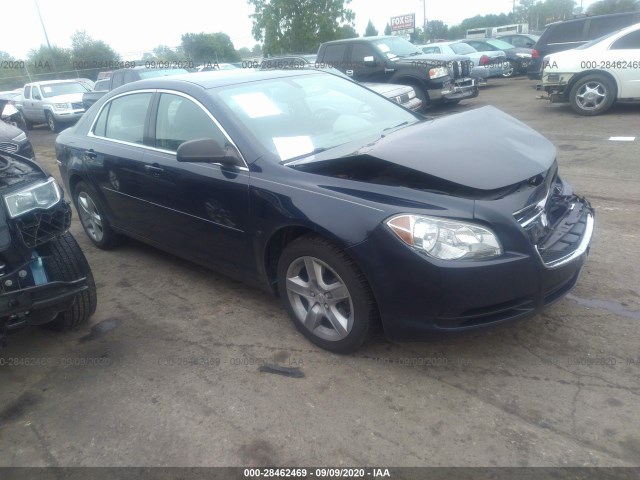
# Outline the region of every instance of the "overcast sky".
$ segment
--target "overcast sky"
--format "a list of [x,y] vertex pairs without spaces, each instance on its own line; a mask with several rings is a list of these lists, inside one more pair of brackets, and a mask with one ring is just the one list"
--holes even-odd
[[[254,10],[243,0],[181,0],[164,2],[145,0],[111,0],[104,2],[88,0],[38,0],[51,45],[70,48],[70,38],[76,30],[86,30],[91,37],[104,41],[117,51],[124,59],[136,59],[160,44],[174,47],[179,45],[181,34],[189,32],[225,32],[230,36],[236,48],[251,47],[256,43],[251,34],[251,21],[249,16]],[[16,58],[25,58],[28,51],[45,43],[43,31],[39,21],[34,0],[3,0],[3,11],[21,12],[6,18],[2,21],[0,50],[6,51]],[[423,24],[423,0],[397,0],[376,2],[369,0],[353,0],[349,6],[356,14],[356,31],[362,36],[369,18],[381,33],[391,16],[415,13],[418,26]],[[513,0],[426,0],[426,20],[438,19],[450,24],[456,24],[467,18],[480,14],[507,13],[513,8]],[[584,0],[584,9],[593,1]]]

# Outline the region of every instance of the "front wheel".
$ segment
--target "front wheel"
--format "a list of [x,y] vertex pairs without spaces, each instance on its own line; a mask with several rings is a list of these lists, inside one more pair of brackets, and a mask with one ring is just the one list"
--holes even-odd
[[570,104],[573,110],[580,115],[591,116],[597,115],[603,113],[611,108],[615,100],[615,89],[613,83],[608,77],[598,74],[591,74],[577,81],[570,91],[569,98]]
[[351,258],[341,249],[334,244],[320,237],[310,235],[298,238],[288,245],[279,259],[278,268],[278,287],[280,295],[286,309],[298,330],[317,346],[336,353],[350,353],[359,349],[367,338],[372,324],[377,315],[377,309],[373,295],[366,280]]
[[47,124],[51,132],[57,132],[59,129],[59,125],[52,113],[51,113],[47,111],[45,114]]
[[73,305],[65,311],[59,313],[52,322],[48,323],[47,327],[57,331],[65,331],[76,328],[85,322],[95,312],[97,304],[96,287],[90,267],[82,251],[73,236],[68,232],[63,235],[38,248],[40,255],[44,257],[45,269],[50,281],[70,281],[85,277],[88,289],[76,295]]

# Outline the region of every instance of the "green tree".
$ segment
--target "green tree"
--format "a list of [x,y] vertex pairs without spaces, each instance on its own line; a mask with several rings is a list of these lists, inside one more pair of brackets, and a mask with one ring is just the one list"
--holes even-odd
[[77,31],[72,35],[71,40],[72,45],[71,52],[71,60],[73,65],[79,76],[95,79],[100,71],[105,70],[109,70],[109,64],[117,61],[121,58],[116,51],[103,41],[99,40],[95,40],[84,31]]
[[391,35],[392,31],[391,29],[391,25],[388,23],[387,23],[384,30],[384,35]]
[[[308,53],[315,53],[320,43],[339,38],[345,38],[344,35],[352,35],[354,14],[347,6],[352,0],[247,0],[254,8],[254,12],[251,16],[253,22],[252,33],[255,39],[263,42],[263,54]],[[352,29],[345,29],[344,24]]]
[[207,62],[211,63],[220,62],[236,62],[240,60],[240,57],[236,51],[228,35],[222,32],[215,33],[186,33],[181,36],[183,52],[195,63],[202,63]]
[[428,23],[426,31],[427,37],[433,41],[437,39],[447,38],[448,31],[448,27],[443,21],[439,20],[432,20]]
[[185,55],[183,50],[181,46],[174,48],[164,45],[159,45],[153,49],[153,55],[156,61],[167,62],[177,62],[181,61],[185,59]]
[[359,37],[355,29],[352,25],[345,24],[339,27],[336,33],[335,39],[342,39],[355,38]]
[[595,15],[599,15],[613,13],[620,13],[636,11],[640,10],[640,0],[600,0],[590,5],[587,11],[590,14]]
[[372,20],[369,20],[365,30],[365,32],[363,36],[366,37],[378,36],[379,34],[378,30],[375,27],[371,21]]
[[261,56],[263,52],[262,51],[262,46],[259,44],[255,44],[251,51],[251,54],[254,56]]
[[246,47],[242,47],[237,51],[240,57],[243,58],[248,58],[252,56],[252,53],[250,49]]
[[38,81],[65,78],[74,78],[80,76],[80,72],[75,71],[73,63],[73,54],[71,49],[62,48],[54,45],[49,49],[47,45],[42,45],[37,49],[30,50],[27,56],[27,68],[33,81]]

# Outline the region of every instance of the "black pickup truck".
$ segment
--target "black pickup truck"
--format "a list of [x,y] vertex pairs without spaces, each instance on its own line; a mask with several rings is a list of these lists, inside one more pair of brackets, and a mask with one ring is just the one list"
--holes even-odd
[[336,68],[359,82],[390,83],[412,85],[425,106],[438,102],[447,102],[456,103],[463,99],[474,98],[479,94],[474,79],[470,77],[472,65],[469,59],[463,56],[446,57],[440,54],[434,57],[424,53],[408,41],[396,36],[379,36],[339,40],[323,43],[319,49],[316,61],[317,68]]
[[113,71],[110,77],[106,79],[99,80],[96,84],[94,91],[83,94],[82,100],[85,111],[105,94],[110,91],[122,85],[139,80],[161,76],[174,75],[188,73],[186,69],[175,68],[167,69],[149,68],[142,66],[131,68],[126,68]]

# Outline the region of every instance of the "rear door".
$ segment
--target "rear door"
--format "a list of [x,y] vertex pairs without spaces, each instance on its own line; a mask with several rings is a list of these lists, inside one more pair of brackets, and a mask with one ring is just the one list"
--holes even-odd
[[619,84],[618,98],[629,98],[640,99],[640,69],[638,64],[640,63],[640,29],[621,37],[612,43],[606,61],[611,63],[611,70],[618,80]]
[[149,217],[153,212],[153,208],[144,201],[148,173],[144,168],[143,160],[146,150],[144,143],[148,140],[147,119],[154,92],[150,90],[120,95],[105,103],[88,135],[91,139],[91,148],[84,151],[84,162],[89,175],[98,191],[103,197],[111,220],[115,226],[140,236],[146,236],[147,226],[151,221]]

